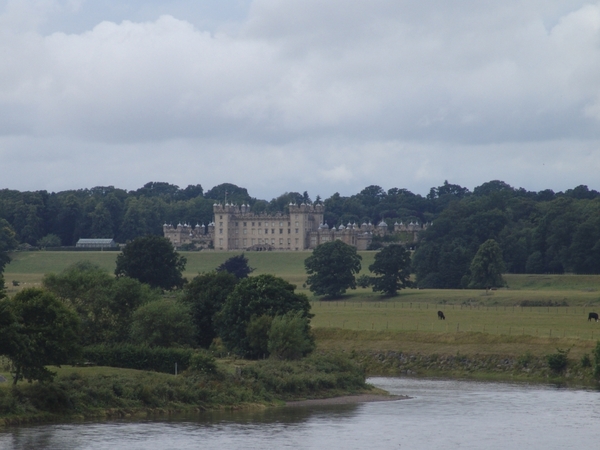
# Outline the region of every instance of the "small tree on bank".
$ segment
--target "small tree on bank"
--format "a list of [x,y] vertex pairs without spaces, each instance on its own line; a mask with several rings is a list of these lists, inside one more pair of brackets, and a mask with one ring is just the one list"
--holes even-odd
[[356,283],[355,274],[359,273],[361,269],[361,262],[362,258],[357,252],[356,248],[345,243],[339,240],[325,243],[316,247],[311,255],[305,261],[305,268],[308,275],[306,283],[310,286],[310,291],[317,295],[323,295],[334,298],[339,296],[345,293],[347,289],[356,289]]
[[403,245],[390,245],[385,247],[375,255],[375,260],[373,264],[369,266],[369,270],[373,273],[379,276],[371,278],[371,284],[374,292],[382,292],[386,295],[391,296],[396,295],[397,291],[404,288],[413,287],[413,283],[410,280],[411,254]]
[[23,379],[30,381],[51,381],[55,374],[44,367],[50,365],[58,366],[72,361],[79,356],[80,348],[78,343],[79,325],[79,320],[75,312],[68,308],[57,298],[49,292],[35,288],[22,290],[12,299],[5,299],[0,302],[0,354],[8,357],[12,361],[13,384]]
[[272,275],[260,275],[241,280],[227,299],[222,309],[215,317],[215,323],[219,335],[228,349],[241,356],[255,358],[263,356],[264,340],[261,335],[268,331],[267,320],[260,318],[264,316],[275,317],[284,315],[289,312],[298,312],[303,318],[311,319],[310,304],[307,297],[303,294],[294,293],[295,286],[280,278]]

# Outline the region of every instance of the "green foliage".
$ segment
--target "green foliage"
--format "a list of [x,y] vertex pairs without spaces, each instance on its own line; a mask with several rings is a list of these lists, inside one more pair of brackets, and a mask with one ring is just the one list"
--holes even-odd
[[323,295],[334,298],[339,296],[345,293],[347,289],[356,289],[356,283],[355,274],[359,273],[361,269],[361,257],[357,252],[356,248],[348,245],[339,240],[325,243],[318,246],[313,251],[312,255],[305,260],[305,268],[308,275],[306,284],[310,286],[310,290],[316,295]]
[[128,244],[117,258],[115,273],[117,277],[125,276],[133,278],[154,288],[160,288],[166,290],[183,287],[184,281],[181,273],[185,270],[186,258],[177,253],[168,239],[152,235],[137,238]]
[[4,270],[5,266],[10,262],[10,258],[8,253],[16,248],[18,244],[18,242],[15,237],[15,233],[9,223],[4,219],[0,217],[0,276]]
[[593,373],[596,380],[600,380],[600,341],[598,341],[592,353],[593,357]]
[[42,238],[37,241],[37,245],[41,248],[54,247],[60,247],[61,245],[61,241],[59,236],[51,233],[52,234],[48,234]]
[[297,360],[309,354],[314,350],[316,346],[314,337],[311,333],[309,319],[305,317],[299,312],[290,312],[282,316],[277,316],[273,318],[270,329],[268,333],[268,351],[271,357],[284,360]]
[[114,278],[98,266],[87,261],[81,261],[70,266],[58,274],[47,274],[43,279],[43,286],[56,295],[75,310],[80,317],[82,325],[80,337],[80,341],[84,346],[99,343],[111,343],[129,341],[133,312],[141,305],[157,298],[157,293],[138,281],[127,277]]
[[286,399],[303,398],[317,398],[322,391],[340,390],[354,392],[358,392],[367,388],[365,381],[365,371],[357,364],[342,355],[323,355],[313,354],[306,358],[296,361],[284,361],[273,359],[258,362],[253,365],[245,366],[242,370],[242,377],[252,379],[266,390]]
[[502,257],[502,252],[499,246],[495,240],[489,239],[480,246],[471,263],[470,268],[471,276],[469,286],[471,288],[478,288],[499,287],[504,285],[504,281],[502,275],[505,269],[504,263]]
[[262,355],[264,357],[269,355],[269,333],[273,321],[273,317],[266,315],[259,316],[252,316],[246,330],[246,334],[249,346],[253,354],[259,357]]
[[192,318],[195,328],[196,341],[198,345],[204,348],[208,348],[217,335],[214,323],[214,316],[223,306],[227,297],[234,289],[238,281],[237,277],[226,271],[220,272],[213,272],[201,274],[193,278],[191,282],[185,285],[182,301],[190,306]]
[[371,279],[372,278],[365,274],[359,276],[356,280],[357,286],[362,288],[366,288],[370,287],[372,282]]
[[2,326],[0,330],[0,354],[7,356],[12,362],[14,384],[23,379],[29,380],[50,381],[55,375],[44,366],[51,365],[59,366],[72,361],[79,355],[78,335],[79,329],[79,320],[76,314],[51,293],[37,288],[21,290],[12,300],[3,299],[0,311]]
[[557,349],[557,352],[546,356],[546,359],[549,367],[553,372],[558,374],[563,373],[566,369],[568,365],[568,356],[569,350]]
[[215,321],[219,335],[228,349],[244,357],[258,357],[263,356],[252,349],[247,334],[248,325],[253,317],[259,317],[265,315],[273,317],[286,314],[291,311],[299,311],[303,317],[310,318],[310,303],[305,295],[294,293],[295,286],[280,278],[270,275],[261,275],[241,280],[227,299],[222,309],[215,317]]
[[140,307],[133,313],[133,317],[131,329],[131,337],[133,342],[154,347],[174,347],[189,346],[193,345],[195,332],[190,313],[189,306],[171,299],[159,299],[146,304]]
[[586,355],[583,355],[580,361],[581,366],[585,368],[592,367],[592,362],[590,357],[588,354],[584,354]]
[[384,248],[375,255],[375,262],[369,266],[369,270],[374,274],[380,276],[370,279],[374,292],[382,292],[386,295],[392,296],[396,295],[397,291],[408,287],[412,287],[413,283],[410,280],[411,256],[409,251],[402,245],[391,245]]
[[174,373],[176,362],[178,367],[178,371],[185,371],[190,365],[194,350],[182,348],[170,348],[141,346],[130,344],[120,344],[116,345],[104,345],[88,346],[83,349],[83,357],[85,361],[89,361],[99,366],[103,366],[125,368],[141,370],[148,370],[166,373]]
[[233,275],[238,279],[248,278],[247,277],[254,269],[249,267],[248,262],[248,258],[242,253],[241,255],[237,255],[230,258],[216,268],[216,271],[219,272],[225,271]]
[[216,361],[213,355],[206,351],[196,351],[192,356],[190,360],[189,370],[200,373],[211,374],[215,374],[218,370],[217,366]]

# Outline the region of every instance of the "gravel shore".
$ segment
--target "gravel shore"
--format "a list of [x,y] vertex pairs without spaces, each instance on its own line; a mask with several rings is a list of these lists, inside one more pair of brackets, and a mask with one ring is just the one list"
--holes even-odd
[[286,406],[310,406],[333,405],[338,405],[356,403],[387,401],[395,401],[407,399],[411,397],[399,395],[388,395],[366,394],[361,394],[359,395],[355,395],[321,399],[316,399],[288,402],[287,401]]

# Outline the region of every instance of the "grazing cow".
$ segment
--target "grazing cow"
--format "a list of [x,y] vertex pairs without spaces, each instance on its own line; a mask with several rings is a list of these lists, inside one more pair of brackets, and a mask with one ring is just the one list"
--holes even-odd
[[438,317],[438,319],[443,320],[445,320],[445,316],[443,312],[442,311],[438,311],[437,313]]
[[591,321],[593,318],[597,323],[599,319],[598,313],[592,312],[590,312],[588,316],[588,321]]

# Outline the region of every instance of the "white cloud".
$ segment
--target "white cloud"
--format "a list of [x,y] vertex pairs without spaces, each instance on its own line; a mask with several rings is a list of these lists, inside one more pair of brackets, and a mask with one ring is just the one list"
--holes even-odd
[[[53,28],[52,18],[86,13],[93,3],[80,0],[4,1],[0,16],[0,51],[4,55],[0,78],[0,156],[10,167],[7,184],[22,189],[81,187],[90,183],[138,186],[149,180],[166,180],[177,184],[234,182],[275,196],[286,190],[358,191],[365,185],[397,186],[423,192],[447,179],[470,186],[495,178],[530,188],[568,188],[584,182],[598,188],[589,168],[598,168],[600,111],[600,4],[568,1],[514,0],[506,2],[375,1],[255,0],[244,18],[234,28],[229,21],[208,31],[183,17],[166,14],[146,20],[100,21],[87,31],[41,33],[40,26]],[[120,9],[142,17],[141,8],[165,12],[155,1],[151,5],[124,1]],[[78,177],[76,167],[92,164],[100,170],[96,177]],[[21,177],[35,165],[37,181],[23,182]],[[42,171],[49,165],[62,176],[54,181]],[[177,157],[194,163],[175,163]],[[118,4],[109,2],[112,15]]]

